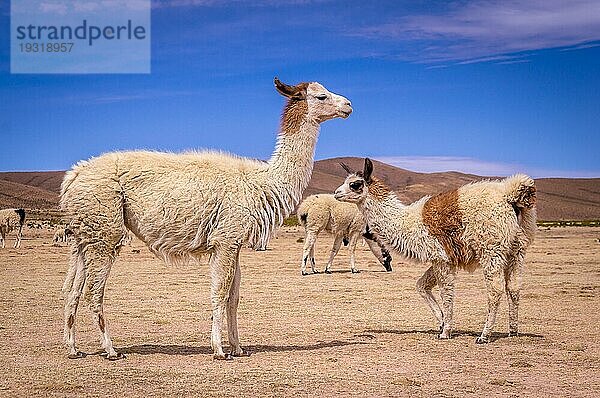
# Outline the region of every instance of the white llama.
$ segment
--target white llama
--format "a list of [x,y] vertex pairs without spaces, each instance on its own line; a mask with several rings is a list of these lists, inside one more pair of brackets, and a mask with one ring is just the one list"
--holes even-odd
[[324,230],[334,234],[334,243],[324,272],[330,274],[333,261],[341,246],[342,242],[349,247],[351,271],[353,274],[358,272],[355,265],[355,250],[357,242],[362,235],[370,249],[387,271],[392,271],[391,263],[392,258],[388,251],[370,231],[367,226],[361,213],[354,204],[337,201],[332,194],[318,194],[307,197],[300,205],[297,210],[297,215],[301,224],[305,229],[305,234],[301,270],[302,275],[308,275],[306,268],[308,261],[310,261],[313,274],[318,272],[315,267],[314,247],[319,233]]
[[[430,197],[425,197],[408,206],[401,203],[394,193],[380,180],[372,176],[373,165],[369,159],[365,159],[364,171],[354,173],[344,164],[345,169],[350,173],[343,185],[336,190],[336,199],[357,204],[368,224],[387,245],[409,259],[432,264],[417,283],[418,291],[426,301],[440,324],[439,339],[451,338],[455,274],[458,268],[472,272],[481,265],[484,274],[488,295],[488,317],[477,343],[488,343],[494,325],[501,295],[505,289],[509,307],[509,336],[518,334],[518,311],[521,270],[527,248],[533,240],[536,229],[535,188],[534,181],[529,176],[517,175],[498,181],[484,181],[466,185],[458,189]],[[442,303],[441,309],[431,291],[435,284],[439,286]]]
[[55,232],[53,238],[53,243],[56,245],[62,243],[67,242],[70,231],[69,229],[62,226],[58,226],[57,228],[56,226]]
[[0,210],[0,242],[1,248],[5,248],[6,237],[12,230],[17,229],[17,235],[13,248],[20,248],[21,243],[23,226],[24,224],[26,215],[25,210],[20,208],[18,209],[9,208]]
[[[74,328],[78,303],[84,288],[101,335],[101,344],[109,359],[123,358],[114,350],[103,311],[103,298],[107,278],[112,265],[126,239],[128,229],[144,242],[152,252],[170,264],[209,254],[211,285],[212,323],[211,343],[216,360],[248,355],[240,346],[237,324],[240,276],[239,254],[242,246],[250,244],[254,248],[264,247],[273,232],[294,209],[311,177],[315,149],[320,123],[338,117],[347,118],[352,111],[350,102],[344,97],[331,93],[318,83],[301,83],[295,86],[285,85],[275,78],[275,87],[287,100],[274,153],[267,163],[223,153],[206,151],[177,154],[141,151],[109,153],[80,163],[67,173],[62,184],[61,207],[70,219],[69,228],[73,233],[71,263],[63,288],[66,297],[65,310],[65,337],[70,359],[85,356],[76,349]],[[231,354],[225,354],[222,347],[222,329],[226,313]]]

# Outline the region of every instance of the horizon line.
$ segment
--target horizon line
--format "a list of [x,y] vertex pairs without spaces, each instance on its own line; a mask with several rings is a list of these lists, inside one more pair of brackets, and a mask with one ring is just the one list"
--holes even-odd
[[[584,170],[575,170],[547,169],[528,166],[516,163],[486,161],[470,157],[448,156],[379,156],[375,155],[367,157],[393,167],[406,170],[410,172],[429,174],[438,173],[457,173],[473,175],[480,177],[504,177],[519,173],[529,174],[533,179],[550,178],[577,179],[600,179],[600,171]],[[50,169],[46,170],[34,169],[0,170],[0,173],[36,173],[65,172],[71,169],[70,167],[65,169]],[[315,159],[315,162],[343,158],[364,158],[365,156],[342,155],[338,156]]]

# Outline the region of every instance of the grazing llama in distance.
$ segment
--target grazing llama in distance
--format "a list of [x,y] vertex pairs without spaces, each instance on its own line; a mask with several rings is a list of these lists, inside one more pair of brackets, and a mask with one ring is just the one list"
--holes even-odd
[[[70,359],[86,356],[75,348],[75,323],[77,306],[84,288],[101,335],[101,344],[110,360],[124,357],[114,350],[103,311],[103,299],[106,282],[111,267],[130,231],[146,244],[151,252],[171,264],[208,254],[211,283],[212,323],[211,341],[215,360],[247,355],[240,345],[237,324],[237,311],[239,300],[240,269],[239,258],[241,246],[250,244],[254,248],[264,247],[273,232],[296,207],[311,177],[315,147],[321,123],[337,117],[346,118],[352,111],[350,100],[332,93],[316,82],[288,86],[275,78],[275,87],[287,100],[274,153],[267,163],[220,152],[204,151],[179,154],[139,151],[110,153],[80,163],[67,173],[62,184],[61,207],[70,219],[69,228],[73,233],[71,262],[63,288],[66,297],[65,310],[65,337]],[[222,328],[226,314],[231,354],[225,354],[222,347]]]
[[[373,164],[367,157],[363,172],[355,172],[342,165],[350,174],[335,193],[336,199],[357,204],[368,224],[387,246],[396,250],[409,259],[432,264],[417,282],[417,289],[430,307],[440,325],[439,339],[451,338],[455,273],[460,268],[471,272],[482,266],[488,294],[488,316],[481,335],[476,339],[476,343],[488,343],[493,328],[502,292],[506,291],[509,309],[509,337],[518,334],[518,311],[521,270],[527,248],[533,241],[536,229],[536,191],[534,182],[530,177],[520,174],[498,181],[483,181],[466,185],[452,191],[421,199],[408,206],[401,203],[395,194],[382,181],[372,176]],[[441,308],[431,291],[435,284],[439,286],[442,302]]]
[[307,197],[300,205],[297,210],[297,215],[301,224],[305,229],[305,233],[301,271],[302,275],[309,275],[306,271],[307,262],[310,261],[313,274],[318,272],[315,267],[314,249],[317,237],[321,231],[326,230],[334,235],[334,243],[324,272],[330,274],[333,261],[341,246],[342,242],[349,247],[351,272],[355,273],[359,272],[355,265],[355,250],[357,242],[362,235],[370,249],[387,271],[392,271],[391,263],[392,258],[388,251],[368,229],[362,215],[356,205],[337,201],[332,194],[318,194]]
[[1,248],[5,248],[6,238],[7,234],[13,230],[18,229],[16,239],[13,248],[20,248],[21,244],[23,226],[25,221],[26,214],[24,209],[21,208],[17,209],[10,208],[0,210],[0,240]]
[[56,244],[67,242],[68,234],[69,236],[70,231],[69,229],[61,226],[58,226],[55,230],[55,232],[53,238],[53,243]]

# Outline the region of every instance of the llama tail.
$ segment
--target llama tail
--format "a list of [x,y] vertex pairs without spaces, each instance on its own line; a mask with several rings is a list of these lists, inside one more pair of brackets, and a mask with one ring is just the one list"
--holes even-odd
[[534,180],[529,176],[522,174],[517,174],[504,180],[506,196],[506,200],[514,209],[519,223],[530,243],[533,241],[537,227],[536,223],[537,219],[536,210],[536,189]]
[[298,220],[301,226],[306,227],[307,220],[308,214],[308,207],[309,207],[306,202],[302,202],[298,208],[297,207],[297,212],[296,212]]
[[306,225],[308,214],[307,212],[302,212],[304,213],[299,213],[297,214],[299,222],[304,228]]

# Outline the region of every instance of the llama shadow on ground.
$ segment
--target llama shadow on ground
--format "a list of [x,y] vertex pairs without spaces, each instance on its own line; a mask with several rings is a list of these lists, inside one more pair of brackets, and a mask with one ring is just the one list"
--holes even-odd
[[[356,271],[355,274],[359,274],[363,273],[367,274],[368,273],[387,273],[389,272],[384,269],[383,268],[379,270],[370,270],[366,269],[364,270],[359,269],[357,273]],[[332,269],[331,274],[347,274],[352,273],[350,269],[339,269],[337,270],[333,270]],[[324,271],[320,271],[319,274],[321,274],[328,275]]]
[[[436,336],[440,333],[438,329],[418,330],[414,329],[410,330],[378,329],[370,329],[363,332],[364,333],[381,334],[385,333],[401,335],[412,334],[427,334]],[[477,331],[459,330],[452,330],[452,336],[455,337],[466,336],[479,337],[481,333]],[[499,333],[495,332],[489,337],[491,342],[501,339],[508,338],[508,333]],[[533,333],[519,333],[516,338],[522,337],[537,338],[543,339],[546,336]],[[516,337],[509,337],[512,338]]]
[[[156,354],[179,355],[189,355],[212,354],[213,350],[208,346],[169,345],[151,344],[143,344],[124,347],[117,351],[127,354],[134,354],[147,355]],[[347,341],[336,340],[328,342],[320,342],[315,344],[299,345],[244,345],[243,347],[251,353],[268,352],[308,351],[352,345],[365,344],[370,344],[362,341]],[[223,348],[227,351],[227,345]]]

